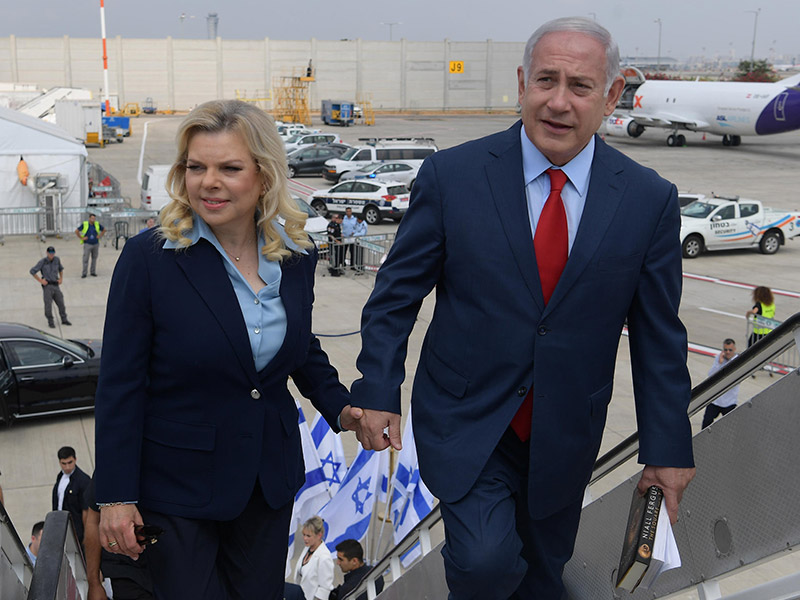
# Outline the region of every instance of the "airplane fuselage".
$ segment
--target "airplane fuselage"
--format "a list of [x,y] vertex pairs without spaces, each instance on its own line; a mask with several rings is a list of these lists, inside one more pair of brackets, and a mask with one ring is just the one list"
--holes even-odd
[[797,86],[789,87],[782,82],[771,83],[664,81],[648,80],[635,91],[633,108],[630,114],[640,123],[640,117],[651,117],[654,121],[646,125],[706,132],[721,135],[735,136],[767,135],[800,129],[800,90]]

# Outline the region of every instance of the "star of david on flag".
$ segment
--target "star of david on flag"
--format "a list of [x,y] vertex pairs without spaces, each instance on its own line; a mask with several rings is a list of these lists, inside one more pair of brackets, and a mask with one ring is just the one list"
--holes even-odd
[[331,495],[335,495],[339,488],[345,475],[347,468],[341,437],[333,432],[329,425],[321,415],[317,414],[313,421],[310,429],[312,438],[326,477]]
[[373,451],[366,451],[361,448],[346,474],[338,491],[327,505],[317,513],[325,520],[326,529],[325,542],[330,552],[335,552],[335,546],[344,539],[363,540],[369,526],[381,479],[388,471],[388,451],[377,452]]

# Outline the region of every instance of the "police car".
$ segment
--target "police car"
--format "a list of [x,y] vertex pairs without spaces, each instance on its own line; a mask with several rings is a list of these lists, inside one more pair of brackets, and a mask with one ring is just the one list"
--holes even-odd
[[714,196],[708,197],[700,195],[697,200],[688,204],[681,209],[681,221],[680,238],[684,258],[695,258],[705,250],[713,250],[743,248],[758,248],[763,254],[775,254],[786,241],[800,234],[800,213],[774,210],[763,206],[761,202],[737,197]]
[[352,180],[340,183],[327,190],[322,190],[313,194],[309,201],[311,205],[321,215],[327,217],[332,213],[344,213],[347,208],[351,208],[355,215],[363,215],[364,220],[370,225],[378,224],[385,218],[400,220],[408,209],[410,193],[408,189],[404,184],[396,182]]

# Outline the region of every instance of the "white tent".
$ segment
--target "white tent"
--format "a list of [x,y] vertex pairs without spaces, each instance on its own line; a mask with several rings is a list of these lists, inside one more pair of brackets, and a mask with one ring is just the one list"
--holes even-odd
[[[85,207],[88,196],[88,185],[86,168],[87,150],[81,142],[57,126],[0,106],[0,209],[17,209],[37,207],[39,202],[34,184],[37,173],[58,174],[58,186],[62,188],[60,209]],[[27,187],[20,183],[17,173],[17,166],[21,156],[25,159],[30,175]],[[13,227],[5,233],[35,233],[30,231],[20,231]]]

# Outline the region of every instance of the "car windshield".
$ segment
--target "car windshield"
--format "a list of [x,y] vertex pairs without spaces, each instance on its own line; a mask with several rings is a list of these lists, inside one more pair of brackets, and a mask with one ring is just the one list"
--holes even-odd
[[344,152],[341,156],[341,159],[345,160],[349,160],[358,152],[358,148],[350,148]]
[[681,215],[683,216],[695,218],[705,218],[715,210],[719,205],[701,201],[696,201],[689,204],[681,209]]
[[368,173],[373,171],[380,167],[384,163],[372,163],[370,164],[365,166],[359,169],[360,172],[363,172]]
[[313,218],[319,216],[317,212],[308,203],[303,200],[299,198],[295,197],[295,201],[299,209],[310,217]]
[[287,142],[289,143],[293,143],[300,139],[306,133],[295,133],[288,138]]

